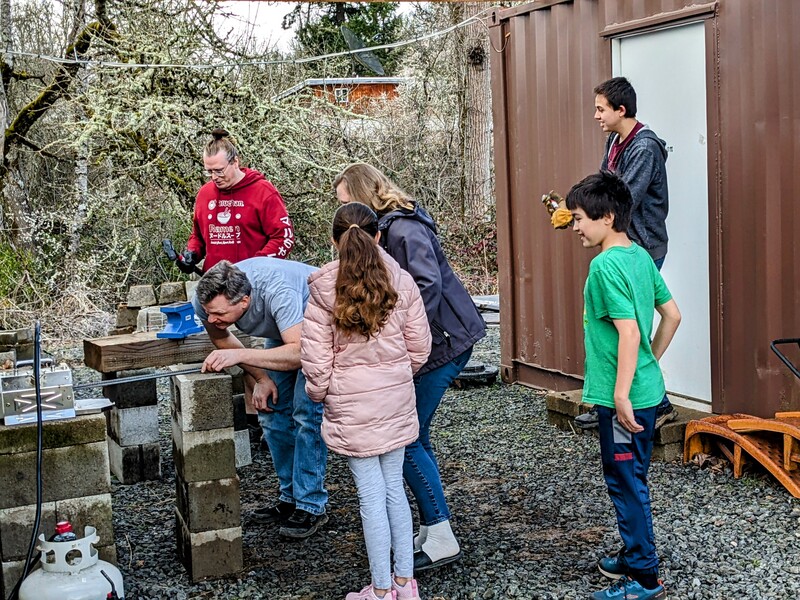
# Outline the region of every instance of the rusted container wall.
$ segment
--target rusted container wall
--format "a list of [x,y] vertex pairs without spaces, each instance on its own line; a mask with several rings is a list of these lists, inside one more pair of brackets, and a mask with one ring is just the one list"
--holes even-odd
[[490,28],[493,45],[504,50],[493,53],[492,71],[501,303],[504,319],[501,358],[504,379],[559,389],[580,386],[580,382],[561,375],[582,375],[582,285],[592,252],[583,250],[570,232],[552,232],[538,198],[552,188],[564,194],[572,183],[598,167],[604,136],[592,119],[592,87],[611,75],[610,42],[600,34],[621,25],[629,31],[664,25],[703,6],[716,8],[707,28],[708,62],[709,214],[713,410],[720,413],[741,411],[767,417],[779,410],[800,410],[800,384],[769,350],[769,341],[781,337],[800,337],[800,223],[800,104],[800,3],[795,0],[720,0],[716,3],[673,0],[630,1],[626,0],[546,0],[493,13]]
[[572,230],[553,230],[540,198],[552,189],[565,196],[570,186],[599,167],[605,137],[593,119],[593,88],[610,67],[610,54],[602,50],[608,44],[598,36],[597,1],[579,0],[573,3],[558,3],[509,18],[490,29],[493,45],[505,51],[492,53],[493,103],[495,137],[501,309],[506,325],[501,332],[502,377],[541,387],[564,389],[580,387],[580,381],[566,376],[583,374],[582,289],[588,266],[596,251],[584,250]]
[[800,410],[800,384],[769,349],[769,340],[782,337],[800,337],[800,136],[800,3],[795,0],[730,0],[719,3],[719,70],[718,111],[720,146],[718,184],[721,269],[719,285],[721,316],[716,347],[721,392],[712,405],[716,412],[749,412],[766,417],[778,410]]

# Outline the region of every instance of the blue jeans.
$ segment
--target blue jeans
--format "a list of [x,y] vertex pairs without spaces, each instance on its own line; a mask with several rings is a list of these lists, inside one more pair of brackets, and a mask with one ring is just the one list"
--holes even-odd
[[656,407],[634,410],[635,421],[644,427],[644,431],[633,434],[624,429],[616,419],[616,410],[598,405],[599,431],[603,472],[608,491],[615,508],[619,532],[625,548],[623,558],[633,574],[658,574],[658,560],[656,552],[647,475],[651,458],[655,428]]
[[276,371],[266,370],[278,389],[278,401],[276,405],[271,401],[267,404],[274,412],[259,412],[258,416],[273,462],[279,480],[281,501],[294,504],[298,508],[315,515],[324,514],[328,496],[324,483],[327,459],[327,448],[321,438],[321,427],[323,412],[323,404],[314,402],[307,395],[305,389],[306,380],[301,371]]
[[472,353],[471,348],[450,362],[415,378],[416,404],[420,430],[418,439],[406,447],[403,471],[404,478],[415,498],[419,511],[421,525],[430,526],[450,519],[450,513],[445,499],[438,466],[430,441],[430,429],[432,420],[445,392],[467,363]]

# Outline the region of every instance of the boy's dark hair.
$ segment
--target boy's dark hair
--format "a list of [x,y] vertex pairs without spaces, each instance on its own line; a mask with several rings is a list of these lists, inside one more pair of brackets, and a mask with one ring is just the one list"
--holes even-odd
[[637,111],[637,99],[635,90],[626,77],[615,77],[604,82],[595,87],[593,91],[595,95],[601,95],[605,97],[609,104],[614,110],[618,110],[620,106],[625,106],[625,116],[629,118],[635,118]]
[[619,232],[626,232],[630,224],[632,208],[632,198],[629,188],[622,178],[608,170],[603,170],[598,173],[589,175],[571,188],[566,197],[566,205],[569,210],[582,209],[589,219],[597,220],[607,215],[614,216],[613,230]]

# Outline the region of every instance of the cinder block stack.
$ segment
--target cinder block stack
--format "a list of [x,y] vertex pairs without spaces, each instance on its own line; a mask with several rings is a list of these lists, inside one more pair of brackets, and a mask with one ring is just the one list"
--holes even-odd
[[[39,532],[49,537],[54,533],[55,522],[68,519],[81,538],[85,525],[96,527],[100,540],[98,548],[101,559],[116,563],[111,503],[108,447],[106,443],[106,420],[103,414],[94,414],[61,421],[48,421],[43,424],[43,463],[42,467],[43,495],[42,517]],[[13,426],[0,426],[0,563],[2,570],[0,581],[0,599],[8,596],[22,573],[35,519],[36,485],[36,425],[17,425]]]
[[[108,451],[111,471],[122,484],[130,484],[142,481],[159,479],[161,475],[156,379],[104,387],[103,394],[116,405],[107,413]],[[150,370],[123,371],[103,374],[103,379],[107,380],[154,372]]]
[[131,286],[128,291],[127,301],[118,305],[116,319],[115,328],[110,331],[108,335],[120,335],[132,333],[136,331],[158,331],[163,328],[166,323],[166,317],[160,311],[160,306],[180,302],[184,302],[191,298],[198,281],[189,280],[184,282],[165,282],[156,286],[150,285],[141,285]]
[[239,481],[236,470],[231,376],[224,374],[191,374],[173,376],[171,388],[172,404],[173,457],[176,471],[176,535],[178,555],[192,580],[215,577],[238,572],[243,566]]

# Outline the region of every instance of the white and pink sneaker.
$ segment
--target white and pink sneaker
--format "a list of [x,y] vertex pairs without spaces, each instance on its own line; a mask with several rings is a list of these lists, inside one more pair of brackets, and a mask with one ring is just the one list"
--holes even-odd
[[368,585],[359,592],[352,592],[347,594],[345,600],[398,600],[398,595],[394,588],[395,584],[393,580],[393,588],[382,597],[376,595],[372,584]]
[[396,600],[420,600],[416,579],[411,578],[404,586],[400,586],[392,577],[392,591],[396,593]]

